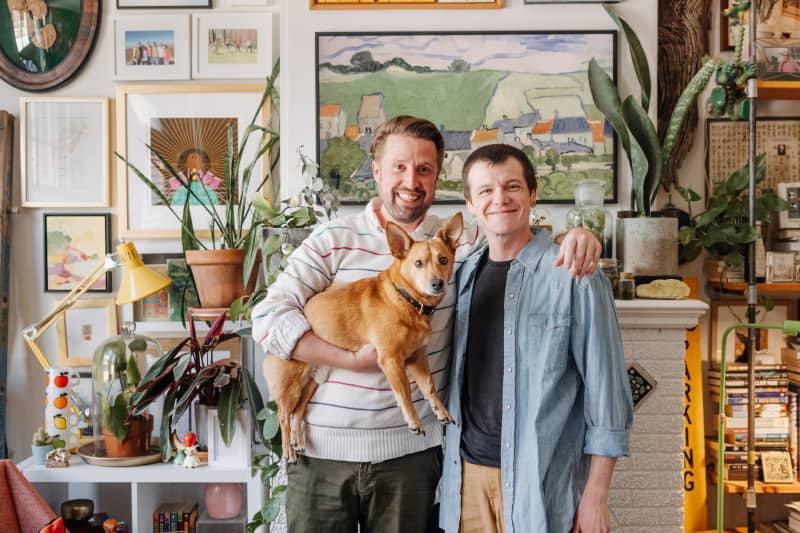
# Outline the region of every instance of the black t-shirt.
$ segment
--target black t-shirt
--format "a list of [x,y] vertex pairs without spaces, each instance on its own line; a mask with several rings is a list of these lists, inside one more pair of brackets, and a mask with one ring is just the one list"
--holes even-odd
[[481,261],[476,273],[470,309],[464,384],[462,392],[462,410],[463,424],[461,442],[461,454],[464,460],[470,463],[485,466],[500,467],[501,430],[502,424],[502,394],[504,297],[507,275],[511,261],[495,262],[489,259],[487,254]]

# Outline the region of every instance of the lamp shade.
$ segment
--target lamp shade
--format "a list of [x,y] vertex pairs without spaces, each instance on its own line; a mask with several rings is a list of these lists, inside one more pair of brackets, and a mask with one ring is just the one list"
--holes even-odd
[[133,243],[126,242],[118,245],[116,249],[119,256],[118,260],[123,268],[120,285],[116,299],[117,305],[138,301],[171,285],[171,279],[159,273],[144,265]]

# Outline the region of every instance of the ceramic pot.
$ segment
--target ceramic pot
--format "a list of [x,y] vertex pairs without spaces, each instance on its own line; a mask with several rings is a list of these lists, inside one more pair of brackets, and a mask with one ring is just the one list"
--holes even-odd
[[622,264],[623,271],[632,273],[639,276],[650,276],[669,275],[677,273],[678,261],[678,219],[669,217],[646,217],[624,218],[618,216],[617,225],[616,255]]
[[35,464],[40,465],[46,465],[46,457],[48,453],[54,449],[53,444],[49,444],[45,445],[31,445],[32,454]]
[[191,269],[202,307],[229,307],[232,302],[246,293],[243,280],[244,249],[223,249],[221,250],[189,250],[185,252],[186,260]]
[[205,485],[204,494],[204,500],[207,512],[211,518],[219,520],[233,518],[239,516],[242,507],[243,499],[243,489],[241,484],[235,483],[210,483]]
[[149,452],[149,445],[153,428],[153,416],[148,414],[133,420],[129,426],[127,436],[122,443],[110,432],[105,428],[103,428],[104,443],[107,457],[135,457],[145,455]]

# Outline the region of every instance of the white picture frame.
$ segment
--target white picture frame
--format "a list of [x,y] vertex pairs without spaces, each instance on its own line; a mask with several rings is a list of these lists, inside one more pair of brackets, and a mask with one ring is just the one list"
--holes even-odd
[[56,325],[58,344],[58,366],[76,367],[92,365],[94,350],[104,341],[118,334],[117,311],[115,300],[111,298],[97,298],[78,301],[57,320]]
[[777,183],[777,195],[790,203],[790,209],[779,212],[779,229],[787,229],[800,228],[800,182],[792,182],[788,183]]
[[795,273],[796,267],[795,252],[787,251],[789,252],[768,251],[766,257],[766,283],[791,283],[795,281]]
[[[152,124],[166,116],[171,121],[188,120],[205,122],[236,119],[236,139],[240,141],[260,102],[264,87],[257,84],[161,84],[143,85],[117,85],[116,104],[117,152],[146,174],[155,172],[147,145],[152,145]],[[155,202],[152,192],[122,160],[117,159],[119,206],[119,232],[126,238],[179,239],[181,226],[168,207]],[[210,217],[204,206],[191,206],[192,216],[197,235],[202,238],[208,237]],[[243,161],[250,163],[259,146],[252,140],[246,146]],[[263,160],[253,168],[253,176],[262,176]],[[251,179],[249,196],[259,186],[259,178]],[[217,165],[224,154],[216,147],[214,159]],[[192,127],[181,131],[192,131],[193,137],[206,138]],[[226,210],[224,206],[216,206],[217,210],[224,221]],[[262,126],[268,113],[266,109],[260,118]],[[207,152],[212,153],[206,146],[200,146]],[[172,143],[177,147],[186,143]]]
[[252,79],[262,79],[271,71],[273,63],[272,34],[273,21],[271,12],[218,12],[193,15],[192,61],[192,78],[197,79],[212,79],[216,78],[229,79],[239,78]]
[[109,102],[108,98],[22,97],[20,101],[20,154],[21,206],[26,207],[109,207],[109,169],[110,165]]
[[[190,16],[177,14],[171,15],[121,17],[114,20],[114,79],[122,81],[147,80],[189,80],[191,73],[190,38]],[[153,44],[147,46],[148,41]]]

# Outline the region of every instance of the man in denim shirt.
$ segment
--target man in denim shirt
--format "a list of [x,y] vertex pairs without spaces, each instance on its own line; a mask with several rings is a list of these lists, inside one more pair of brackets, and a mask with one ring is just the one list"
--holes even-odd
[[534,169],[523,152],[506,144],[480,147],[468,159],[463,170],[466,205],[486,234],[489,246],[471,256],[458,274],[458,297],[448,407],[456,422],[446,431],[440,524],[447,532],[588,533],[609,531],[611,523],[607,497],[616,457],[627,455],[632,413],[632,403],[610,282],[600,273],[574,280],[566,269],[552,266],[558,251],[548,232],[530,233],[529,216],[537,194]]

